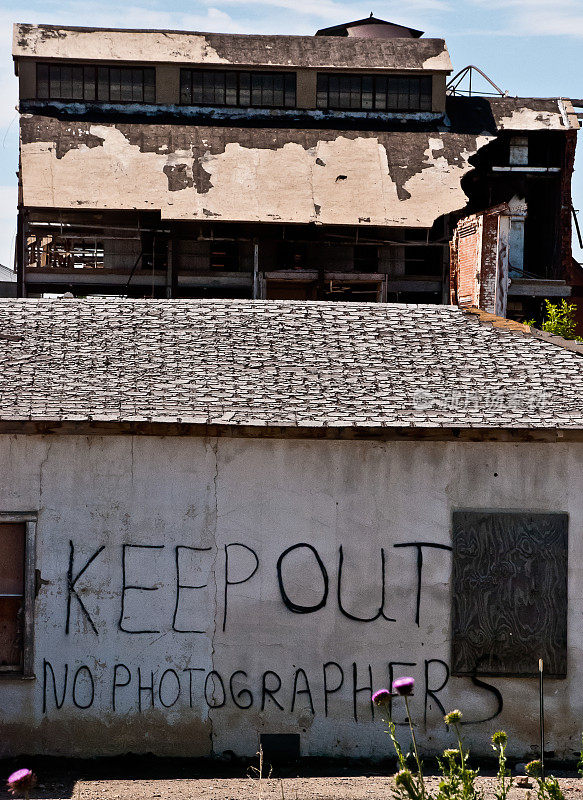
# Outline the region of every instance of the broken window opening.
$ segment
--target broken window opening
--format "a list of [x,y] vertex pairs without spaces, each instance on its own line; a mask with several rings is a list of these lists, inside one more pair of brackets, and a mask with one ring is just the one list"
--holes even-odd
[[[442,277],[443,271],[443,249],[442,245],[429,242],[427,231],[423,230],[409,229],[405,232],[406,241],[404,243],[404,274],[410,276]],[[414,244],[418,241],[419,245]]]
[[234,272],[238,270],[238,246],[236,242],[223,242],[212,243],[210,249],[209,267],[211,271],[230,272]]
[[378,255],[378,247],[369,245],[354,245],[354,268],[355,272],[368,273],[374,273],[378,272],[378,264],[379,260]]

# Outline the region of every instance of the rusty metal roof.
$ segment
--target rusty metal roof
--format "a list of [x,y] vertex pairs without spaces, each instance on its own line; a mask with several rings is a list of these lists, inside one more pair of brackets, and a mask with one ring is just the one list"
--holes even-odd
[[583,429],[583,358],[573,343],[571,350],[533,335],[526,326],[498,325],[451,306],[277,301],[211,300],[154,301],[72,300],[0,300],[0,423],[23,421],[179,422],[193,424],[297,428],[442,427],[504,429]]

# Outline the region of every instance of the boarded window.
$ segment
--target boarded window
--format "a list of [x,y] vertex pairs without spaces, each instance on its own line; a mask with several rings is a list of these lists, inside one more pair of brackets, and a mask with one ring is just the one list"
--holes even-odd
[[403,76],[371,75],[353,75],[333,73],[319,73],[317,77],[317,107],[321,109],[353,110],[362,111],[430,111],[432,107],[432,78],[428,76],[411,77]]
[[185,105],[205,105],[218,106],[292,108],[296,106],[296,73],[256,72],[241,72],[233,70],[214,70],[182,69],[180,75],[180,102]]
[[458,511],[453,513],[453,597],[452,620],[452,673],[456,675],[531,676],[538,674],[538,659],[543,658],[545,671],[549,676],[566,676],[567,664],[567,556],[568,516],[561,513],[497,512],[483,511]]
[[134,68],[61,64],[48,64],[38,63],[37,68],[37,98],[70,101],[128,102],[155,103],[155,68]]
[[19,522],[0,523],[0,671],[21,671],[23,664],[24,646],[25,569],[25,556],[26,524]]

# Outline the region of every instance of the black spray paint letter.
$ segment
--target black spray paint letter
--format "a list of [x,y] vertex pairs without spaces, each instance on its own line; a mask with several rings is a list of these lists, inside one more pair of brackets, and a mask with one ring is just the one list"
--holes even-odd
[[106,547],[102,545],[88,560],[80,571],[73,577],[74,567],[74,545],[71,539],[69,543],[70,547],[69,565],[67,572],[67,603],[65,632],[68,636],[70,627],[71,599],[74,594],[82,611],[90,625],[96,635],[98,635],[98,631],[81,598],[75,589],[75,585],[91,564]]
[[[225,632],[227,616],[228,594],[228,587],[231,585],[238,585],[246,582],[252,578],[258,570],[259,564],[259,560],[255,551],[246,545],[239,543],[232,543],[225,545],[225,571],[224,594],[224,606],[222,630]],[[233,547],[239,547],[244,549],[251,553],[255,560],[255,566],[248,576],[241,580],[232,581],[229,577],[229,548]]]

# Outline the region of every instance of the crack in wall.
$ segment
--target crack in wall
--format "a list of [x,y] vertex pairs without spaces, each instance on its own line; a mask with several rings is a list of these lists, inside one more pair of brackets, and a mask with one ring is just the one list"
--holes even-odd
[[[217,631],[219,610],[218,603],[218,587],[217,572],[218,556],[219,552],[217,540],[218,518],[218,476],[219,472],[218,463],[218,438],[210,441],[209,444],[214,457],[213,487],[214,507],[213,540],[215,548],[215,556],[212,567],[212,573],[214,585],[214,604],[213,627],[212,634],[210,639],[211,651],[211,670],[215,670],[215,639]],[[214,741],[214,723],[212,715],[212,709],[209,708],[208,716],[210,723],[210,756],[215,756]],[[213,684],[213,702],[215,688]]]
[[47,437],[46,442],[46,452],[44,458],[41,460],[39,468],[39,509],[38,507],[39,513],[43,508],[43,503],[42,498],[43,494],[44,474],[44,470],[46,465],[50,458],[52,445],[53,443],[51,439]]

